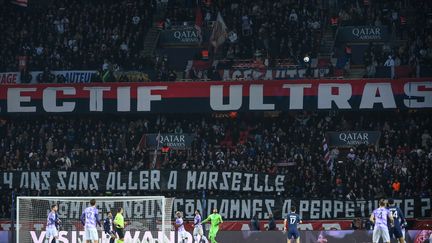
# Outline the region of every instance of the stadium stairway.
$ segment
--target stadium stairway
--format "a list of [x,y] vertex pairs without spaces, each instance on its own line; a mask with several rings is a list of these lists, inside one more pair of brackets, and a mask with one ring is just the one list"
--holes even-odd
[[332,57],[335,39],[331,30],[332,29],[326,29],[324,33],[322,38],[320,47],[318,55],[318,58],[324,58],[331,59]]
[[159,37],[162,30],[161,21],[163,20],[167,10],[167,4],[161,1],[158,5],[157,10],[153,17],[153,25],[152,27],[147,33],[144,40],[143,47],[144,56],[148,57],[152,57],[157,46]]
[[144,42],[144,48],[143,53],[144,51],[144,56],[149,57],[153,56],[154,51],[156,48],[158,41],[161,29],[161,28],[157,26],[153,26],[148,32],[145,37]]
[[344,77],[350,79],[360,79],[364,77],[366,73],[365,67],[362,65],[351,65],[349,70],[345,73]]

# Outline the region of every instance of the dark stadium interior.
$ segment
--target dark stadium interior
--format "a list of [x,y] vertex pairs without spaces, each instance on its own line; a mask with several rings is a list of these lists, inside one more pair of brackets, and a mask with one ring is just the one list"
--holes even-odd
[[[14,242],[16,235],[6,226],[16,222],[17,196],[164,196],[178,199],[177,210],[185,211],[187,221],[193,217],[194,209],[185,201],[213,199],[219,203],[224,200],[270,200],[275,204],[272,209],[250,207],[250,213],[224,219],[230,226],[223,226],[222,239],[268,242],[282,237],[271,233],[259,235],[237,233],[244,223],[258,228],[269,221],[269,212],[273,213],[280,229],[289,207],[286,202],[296,204],[306,223],[299,226],[305,242],[322,242],[319,237],[328,237],[330,242],[355,239],[370,240],[372,232],[348,232],[343,236],[333,234],[328,229],[373,229],[369,217],[381,198],[395,198],[408,220],[407,242],[432,242],[432,45],[432,0],[72,0],[0,0],[0,159],[0,242]],[[58,187],[57,172],[100,172],[102,182],[110,172],[119,172],[119,180],[141,179],[141,171],[160,170],[163,189],[74,189]],[[244,190],[244,181],[239,182],[240,190],[206,189],[168,190],[166,177],[171,170],[182,176],[202,172],[219,174],[230,172],[241,172],[242,179],[270,185],[271,191]],[[39,188],[44,182],[37,172],[52,172],[49,188]],[[273,190],[281,174],[283,186],[282,191]],[[30,173],[29,187],[18,175]],[[169,138],[188,140],[180,145]],[[231,203],[223,214],[235,208]],[[351,213],[349,203],[355,204]]]

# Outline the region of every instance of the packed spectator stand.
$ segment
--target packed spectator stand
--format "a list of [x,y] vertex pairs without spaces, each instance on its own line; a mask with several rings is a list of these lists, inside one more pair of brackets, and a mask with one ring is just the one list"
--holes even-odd
[[[277,64],[281,61],[305,70],[304,74],[294,76],[311,78],[340,77],[350,70],[351,56],[361,56],[362,61],[357,63],[365,70],[364,77],[415,77],[427,75],[430,70],[432,44],[430,35],[432,26],[431,5],[429,1],[275,1],[202,1],[196,2],[168,1],[166,5],[156,1],[104,1],[100,4],[95,2],[79,1],[70,4],[63,1],[57,1],[29,9],[24,9],[3,1],[1,11],[0,28],[3,33],[10,33],[0,43],[0,72],[21,72],[21,83],[29,82],[29,71],[43,71],[49,74],[38,78],[38,82],[64,82],[63,79],[50,78],[49,71],[56,70],[98,70],[91,81],[170,81],[180,79],[179,72],[185,70],[175,70],[169,66],[167,60],[182,58],[175,56],[148,56],[144,50],[144,40],[147,33],[159,20],[163,20],[163,28],[170,28],[181,23],[192,25],[196,24],[196,9],[200,8],[204,28],[210,32],[219,12],[228,27],[226,42],[215,50],[209,48],[211,60],[251,60],[261,68],[286,68]],[[333,28],[336,35],[338,27],[345,26],[388,26],[391,39],[384,42],[369,42],[366,49],[347,46],[342,46],[340,50],[325,50],[325,41],[322,37]],[[132,79],[125,75],[104,74],[106,70],[114,71],[139,71],[148,74],[145,78]],[[185,79],[202,79],[201,75],[186,73]],[[323,56],[323,51],[333,52],[332,56]],[[208,43],[203,42],[202,47],[212,46]],[[311,61],[306,63],[303,57],[309,57]],[[26,61],[25,69],[19,66]],[[199,53],[196,58],[203,58]]]
[[[289,174],[289,189],[281,197],[301,198],[369,199],[387,196],[400,197],[427,197],[432,195],[430,175],[432,162],[432,122],[428,112],[410,112],[387,113],[379,117],[372,113],[282,113],[277,117],[267,117],[257,114],[242,113],[221,117],[190,115],[134,117],[86,117],[51,116],[30,119],[25,117],[5,118],[0,122],[0,167],[2,171],[27,170],[102,170],[107,171],[130,170],[143,170],[152,168],[152,149],[138,146],[144,133],[193,133],[195,138],[190,149],[184,150],[171,150],[165,154],[159,154],[157,168],[164,169],[180,169],[240,171]],[[339,130],[376,130],[382,133],[378,149],[374,146],[355,146],[348,150],[331,149],[331,155],[335,165],[331,168],[323,161],[322,142],[325,132]],[[39,191],[15,188],[13,193],[23,195],[46,195],[48,191]],[[10,205],[3,204],[0,213],[0,217],[10,217]],[[2,189],[2,201],[9,201],[12,191]],[[98,195],[106,192],[80,191],[80,195]],[[49,195],[66,195],[71,192],[52,190]],[[248,197],[247,192],[238,195]]]
[[105,66],[112,65],[114,69],[118,68],[133,70],[143,70],[149,63],[142,54],[143,46],[143,41],[148,29],[152,26],[155,7],[155,1],[109,1],[53,1],[48,4],[34,7],[28,9],[13,5],[8,2],[3,2],[0,11],[0,29],[2,33],[9,33],[0,41],[0,71],[18,71],[18,57],[25,55],[28,59],[28,69],[33,71],[46,69],[53,70],[98,70]]

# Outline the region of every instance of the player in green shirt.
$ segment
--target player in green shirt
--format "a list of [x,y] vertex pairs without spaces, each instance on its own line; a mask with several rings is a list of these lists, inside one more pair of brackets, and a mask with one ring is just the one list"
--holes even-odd
[[211,242],[212,243],[217,243],[216,238],[217,233],[219,229],[219,225],[224,222],[223,221],[221,215],[219,214],[217,209],[213,209],[213,214],[209,215],[203,222],[202,220],[202,224],[206,223],[210,221],[211,225],[209,233],[209,238]]
[[117,213],[114,220],[115,230],[117,233],[119,237],[118,243],[123,243],[124,241],[124,226],[125,228],[124,218],[122,214],[123,214],[123,208],[119,207],[121,208],[118,208]]

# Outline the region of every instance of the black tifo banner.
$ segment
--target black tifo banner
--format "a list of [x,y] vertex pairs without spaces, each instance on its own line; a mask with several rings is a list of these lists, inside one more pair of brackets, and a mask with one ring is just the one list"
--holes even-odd
[[[306,200],[266,196],[240,199],[235,192],[252,192],[256,195],[261,192],[274,195],[285,190],[285,175],[274,175],[232,172],[194,171],[168,171],[153,170],[149,171],[117,172],[68,172],[64,171],[52,172],[48,171],[32,172],[1,172],[0,183],[2,190],[21,188],[26,188],[44,191],[52,188],[71,191],[78,190],[93,190],[105,192],[112,191],[131,191],[138,190],[146,192],[186,192],[195,193],[194,197],[179,198],[175,199],[173,210],[179,210],[184,211],[186,217],[192,217],[196,208],[201,209],[209,214],[212,208],[218,208],[223,217],[229,219],[249,219],[257,212],[260,219],[265,219],[271,211],[278,218],[282,218],[288,213],[291,206],[296,206],[300,215],[305,219],[322,219],[368,217],[374,208],[378,207],[378,200],[362,200],[356,201],[334,200]],[[403,213],[409,218],[431,216],[431,198],[425,198],[421,199],[408,199],[396,200],[397,205],[401,207]],[[218,192],[234,192],[229,196],[209,197],[203,198],[202,191],[210,190]],[[133,209],[128,209],[128,205],[124,204],[125,211],[133,214]]]
[[[289,212],[291,206],[296,206],[298,212],[302,218],[307,220],[322,219],[334,219],[364,217],[369,217],[373,210],[378,207],[379,199],[351,201],[353,200],[324,200],[277,198],[250,198],[240,199],[234,196],[231,198],[207,198],[203,200],[199,198],[195,199],[189,198],[175,198],[173,210],[178,210],[183,211],[186,218],[193,218],[195,208],[202,209],[208,216],[211,212],[212,208],[217,208],[222,217],[229,220],[246,219],[251,219],[257,212],[259,219],[268,219],[269,213],[273,213],[276,219],[284,219]],[[426,217],[431,215],[431,198],[419,198],[415,199],[395,199],[395,203],[400,207],[406,218],[411,218]]]
[[144,170],[142,171],[108,172],[76,171],[22,171],[4,172],[0,173],[0,189],[5,189],[24,188],[28,189],[46,191],[51,189],[72,191],[91,190],[106,192],[140,191],[142,190],[154,192],[184,192],[208,190],[227,192],[241,192],[268,193],[281,192],[285,191],[285,175],[273,175],[261,173],[228,172],[206,171],[180,170]]
[[327,132],[326,135],[329,146],[342,147],[349,147],[361,145],[373,145],[377,146],[378,145],[381,134],[379,131],[342,131],[338,132]]
[[[291,206],[295,206],[302,219],[309,220],[339,219],[344,218],[350,219],[359,217],[368,218],[374,209],[378,207],[379,200],[375,199],[354,201],[350,200],[301,199],[279,198],[257,198],[240,198],[236,195],[228,196],[214,196],[207,198],[201,198],[201,193],[197,193],[195,196],[174,198],[173,207],[172,212],[180,211],[184,212],[184,217],[188,220],[192,220],[195,214],[195,210],[198,209],[206,215],[211,214],[213,208],[217,208],[222,217],[227,220],[250,220],[256,213],[261,220],[267,220],[271,212],[277,220],[283,219],[290,211]],[[125,218],[144,218],[149,219],[161,217],[161,202],[153,200],[114,202],[104,201],[97,202],[97,206],[101,212],[105,212],[121,206],[124,210],[124,214]],[[407,199],[395,199],[395,202],[401,209],[406,218],[417,218],[430,216],[431,212],[431,198],[409,198]],[[60,218],[78,218],[83,210],[88,206],[88,202],[70,202],[60,201],[59,204],[59,214]],[[50,200],[49,205],[57,203],[55,200]]]

